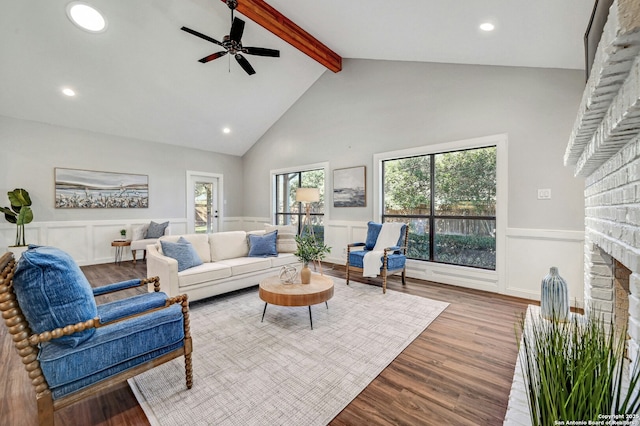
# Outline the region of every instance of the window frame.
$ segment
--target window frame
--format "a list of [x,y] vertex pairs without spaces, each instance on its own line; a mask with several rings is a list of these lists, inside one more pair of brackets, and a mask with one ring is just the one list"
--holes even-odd
[[[437,220],[447,219],[458,220],[479,220],[496,221],[496,216],[464,215],[439,214],[436,210],[436,205],[435,201],[437,196],[436,185],[437,178],[436,173],[436,156],[453,153],[477,150],[488,148],[496,148],[496,160],[497,158],[497,145],[489,145],[480,147],[459,149],[407,157],[403,157],[391,159],[381,160],[382,176],[381,196],[383,200],[381,215],[381,222],[384,222],[386,218],[415,219],[423,219],[427,220],[429,227],[429,246],[428,259],[411,258],[415,260],[431,262],[489,270],[495,270],[495,268],[487,268],[479,266],[458,264],[437,260],[435,252],[437,228],[436,224]],[[384,210],[384,177],[385,179],[384,166],[384,162],[418,157],[428,157],[429,163],[429,214],[410,214],[406,215],[386,214]],[[496,191],[497,189],[497,175],[496,177]]]
[[[283,214],[277,212],[277,196],[278,192],[277,183],[277,176],[285,174],[301,173],[314,170],[323,170],[324,174],[324,192],[325,196],[323,213],[311,213],[312,216],[322,216],[325,229],[328,219],[327,192],[329,176],[329,166],[327,162],[323,162],[278,169],[270,170],[270,183],[271,187],[270,208],[270,223],[276,223],[276,218],[278,214]],[[300,229],[305,215],[304,211],[301,207],[300,210],[297,214],[292,213],[292,215],[298,215],[298,233],[300,233]]]
[[383,185],[383,162],[389,160],[450,152],[494,146],[496,147],[496,210],[495,214],[496,226],[496,270],[478,268],[471,266],[459,265],[416,259],[408,259],[407,264],[410,269],[424,270],[426,264],[452,275],[461,270],[476,271],[480,274],[488,274],[499,283],[503,283],[506,275],[506,242],[507,220],[508,190],[508,167],[507,134],[499,134],[489,136],[423,146],[374,154],[373,159],[373,221],[382,222],[384,212]]

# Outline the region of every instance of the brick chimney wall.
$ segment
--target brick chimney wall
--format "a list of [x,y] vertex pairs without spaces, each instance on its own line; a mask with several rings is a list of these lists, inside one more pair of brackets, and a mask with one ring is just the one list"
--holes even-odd
[[[614,314],[616,304],[628,303],[629,356],[633,359],[637,359],[640,340],[640,50],[640,3],[636,0],[615,0],[611,8],[583,96],[565,155],[565,165],[574,167],[576,176],[585,176],[585,306],[587,310],[593,309],[611,319]],[[628,302],[616,301],[616,293],[622,298],[624,293],[615,291],[616,260],[630,271]]]

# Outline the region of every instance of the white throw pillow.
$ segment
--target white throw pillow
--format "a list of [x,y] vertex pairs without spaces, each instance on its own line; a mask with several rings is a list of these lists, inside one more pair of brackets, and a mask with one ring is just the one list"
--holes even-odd
[[296,226],[292,225],[273,225],[264,223],[266,233],[272,232],[276,230],[278,231],[276,246],[278,253],[294,253],[297,249],[297,244],[295,240],[295,236],[297,232]]
[[144,225],[139,225],[132,228],[132,241],[142,240],[145,239],[146,232],[148,228],[149,224],[142,224]]

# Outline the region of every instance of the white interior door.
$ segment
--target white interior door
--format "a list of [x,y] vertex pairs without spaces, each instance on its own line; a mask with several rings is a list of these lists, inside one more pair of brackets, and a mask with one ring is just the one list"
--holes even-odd
[[220,209],[221,189],[221,182],[222,178],[220,175],[201,172],[187,172],[187,221],[189,233],[210,233],[217,232],[220,228],[220,220],[222,215]]

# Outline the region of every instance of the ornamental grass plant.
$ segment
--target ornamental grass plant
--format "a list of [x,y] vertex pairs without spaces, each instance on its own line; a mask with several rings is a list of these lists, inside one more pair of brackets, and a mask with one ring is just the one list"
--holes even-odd
[[584,316],[573,314],[567,322],[551,321],[538,317],[522,315],[519,324],[522,366],[527,390],[532,424],[538,426],[565,424],[572,421],[583,421],[587,424],[606,424],[614,418],[623,419],[637,413],[640,405],[638,390],[639,371],[637,362],[631,372],[625,373],[626,366],[624,357],[626,329],[619,334],[607,330],[614,330],[612,323],[608,329],[603,319],[591,314]]

